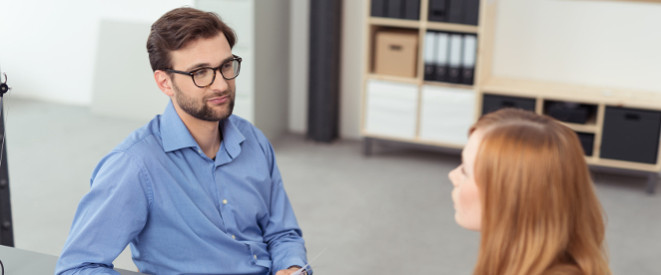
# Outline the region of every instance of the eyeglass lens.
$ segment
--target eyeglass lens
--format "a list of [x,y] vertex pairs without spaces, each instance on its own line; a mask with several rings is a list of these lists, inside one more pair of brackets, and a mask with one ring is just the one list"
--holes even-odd
[[[215,69],[211,68],[202,68],[192,72],[193,74],[193,79],[196,85],[204,87],[210,85],[214,82],[215,78]],[[239,74],[240,66],[240,62],[237,60],[231,60],[224,63],[218,68],[221,74],[225,79],[230,80],[235,78]]]

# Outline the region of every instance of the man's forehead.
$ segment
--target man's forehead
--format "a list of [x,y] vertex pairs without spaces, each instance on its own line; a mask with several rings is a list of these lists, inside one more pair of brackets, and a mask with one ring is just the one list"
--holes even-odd
[[228,41],[223,34],[209,38],[202,38],[189,42],[186,46],[171,52],[172,61],[172,65],[181,68],[195,66],[199,64],[203,64],[209,66],[214,65],[218,65],[224,61],[233,57]]

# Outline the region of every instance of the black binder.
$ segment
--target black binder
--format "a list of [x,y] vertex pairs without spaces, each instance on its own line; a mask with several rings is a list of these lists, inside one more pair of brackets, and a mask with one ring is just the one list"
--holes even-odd
[[476,58],[477,43],[477,39],[475,35],[471,34],[467,34],[463,36],[463,45],[462,64],[462,68],[461,83],[469,85],[473,85],[474,81],[474,74]]
[[371,0],[371,16],[374,17],[386,17],[386,2],[389,0]]
[[465,24],[474,25],[478,25],[480,0],[464,0],[463,3],[463,23]]
[[453,83],[462,83],[462,63],[463,39],[463,35],[459,34],[450,34],[450,43],[449,50],[450,50],[448,66],[448,82]]
[[420,0],[404,0],[405,2],[404,10],[404,14],[403,19],[417,20],[419,19],[420,9]]
[[424,53],[423,57],[424,63],[424,81],[435,81],[435,74],[437,43],[437,34],[434,32],[427,32],[425,36],[424,45]]
[[464,22],[464,0],[448,0],[450,1],[449,5],[448,16],[448,22],[453,23],[463,24]]
[[448,0],[429,0],[429,9],[428,20],[430,21],[443,22],[447,22],[448,18],[447,19],[448,11]]
[[403,16],[404,0],[386,0],[388,1],[387,8],[387,17],[394,18],[403,18]]
[[449,48],[449,38],[450,34],[443,32],[441,32],[436,35],[437,42],[436,45],[436,58],[434,74],[435,72],[435,80],[444,82],[448,81],[448,70]]

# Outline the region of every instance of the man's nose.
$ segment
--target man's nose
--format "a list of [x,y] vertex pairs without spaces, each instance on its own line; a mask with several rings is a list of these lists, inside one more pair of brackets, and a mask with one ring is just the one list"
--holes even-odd
[[227,81],[223,76],[219,69],[213,71],[216,75],[215,74],[215,79],[211,86],[212,89],[221,90],[219,91],[224,91],[228,89],[228,85]]

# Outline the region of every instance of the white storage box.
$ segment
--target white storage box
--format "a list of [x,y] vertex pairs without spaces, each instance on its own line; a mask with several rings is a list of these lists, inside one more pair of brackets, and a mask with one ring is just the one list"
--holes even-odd
[[475,121],[475,107],[476,100],[474,91],[470,89],[466,89],[434,86],[423,86],[422,91],[422,99],[420,129],[420,139],[438,142],[460,145],[465,145],[467,141],[468,130]]
[[367,89],[365,121],[365,131],[370,134],[375,134],[393,137],[414,138],[416,134],[416,130],[418,89],[415,84],[409,84],[377,80],[369,80],[367,83]]

